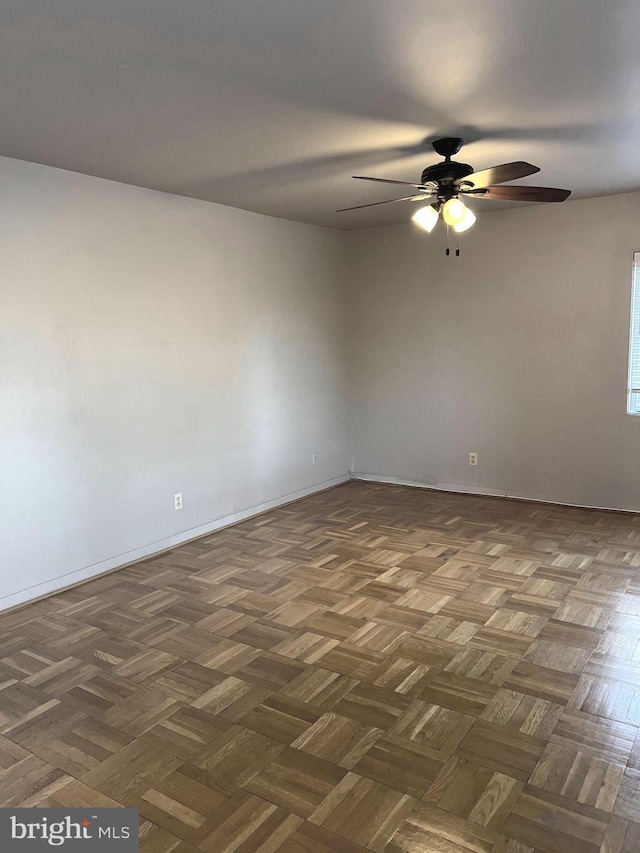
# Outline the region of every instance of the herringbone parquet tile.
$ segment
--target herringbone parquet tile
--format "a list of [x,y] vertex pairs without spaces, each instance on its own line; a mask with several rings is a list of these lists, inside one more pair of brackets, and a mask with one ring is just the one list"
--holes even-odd
[[0,617],[0,803],[14,806],[136,806],[140,812],[141,851],[148,853],[638,853],[640,843],[640,516],[354,482],[290,505]]

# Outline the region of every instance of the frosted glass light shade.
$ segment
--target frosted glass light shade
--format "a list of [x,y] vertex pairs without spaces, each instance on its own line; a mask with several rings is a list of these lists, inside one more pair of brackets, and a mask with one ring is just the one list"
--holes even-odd
[[476,220],[476,216],[474,214],[469,208],[465,208],[466,212],[464,217],[461,222],[453,226],[455,231],[459,233],[463,232],[467,230],[474,224]]
[[431,205],[428,205],[414,212],[412,219],[417,225],[429,233],[431,233],[437,222],[439,217],[438,211]]
[[467,212],[467,209],[463,202],[458,198],[451,198],[443,204],[442,212],[443,218],[446,223],[451,226],[455,226],[461,223],[464,219]]
[[449,201],[445,201],[442,207],[442,217],[447,224],[448,225],[456,225],[463,220],[467,209],[462,201],[458,198],[450,198]]

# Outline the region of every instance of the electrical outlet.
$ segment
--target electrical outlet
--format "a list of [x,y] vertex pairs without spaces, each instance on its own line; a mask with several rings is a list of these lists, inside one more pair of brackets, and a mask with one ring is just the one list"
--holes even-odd
[[469,465],[473,466],[477,466],[478,462],[478,456],[476,452],[470,452],[469,455]]
[[174,507],[175,511],[183,509],[183,500],[182,493],[175,493],[174,496]]
[[317,466],[318,462],[319,454],[315,451],[312,455],[312,464],[314,467]]

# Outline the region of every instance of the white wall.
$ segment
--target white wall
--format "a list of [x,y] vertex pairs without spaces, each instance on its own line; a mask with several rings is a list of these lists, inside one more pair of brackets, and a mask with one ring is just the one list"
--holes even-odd
[[[0,610],[220,526],[225,522],[344,479],[348,470],[346,411],[345,234],[13,160],[0,157]],[[173,510],[173,493],[183,492],[184,510]],[[312,452],[319,452],[318,466],[312,467]]]
[[[492,211],[485,202],[474,228],[461,237],[461,257],[445,257],[443,229],[428,236],[410,224],[358,232],[352,234],[354,291],[351,312],[352,358],[352,468],[358,473],[433,485],[440,484],[560,502],[640,510],[640,418],[626,415],[626,386],[632,252],[640,248],[640,192],[612,197]],[[468,466],[468,452],[478,452],[478,468]]]
[[[462,257],[444,257],[442,234],[425,235],[409,225],[343,234],[0,157],[0,609],[25,601],[346,478],[349,463],[358,474],[571,503],[640,510],[640,419],[625,415],[631,257],[640,246],[640,194],[480,213],[476,227],[462,238]],[[173,511],[173,493],[182,491],[186,508]],[[468,467],[468,451],[479,453],[479,467]]]

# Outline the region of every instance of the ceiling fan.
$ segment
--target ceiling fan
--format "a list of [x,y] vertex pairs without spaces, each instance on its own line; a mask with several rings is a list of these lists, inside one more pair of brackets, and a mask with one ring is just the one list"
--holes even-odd
[[476,198],[505,201],[546,202],[563,202],[571,194],[570,190],[554,188],[510,185],[498,186],[506,182],[529,176],[540,171],[539,167],[520,161],[500,165],[475,172],[470,165],[453,161],[452,157],[460,151],[464,140],[456,137],[438,139],[431,144],[437,153],[446,159],[425,169],[422,174],[420,184],[374,177],[352,176],[357,179],[414,187],[414,193],[403,197],[341,209],[337,213],[385,204],[408,201],[417,202],[432,199],[436,201],[417,211],[412,218],[421,227],[430,233],[440,217],[458,233],[465,231],[475,222],[476,218],[472,211],[463,203],[462,198]]

